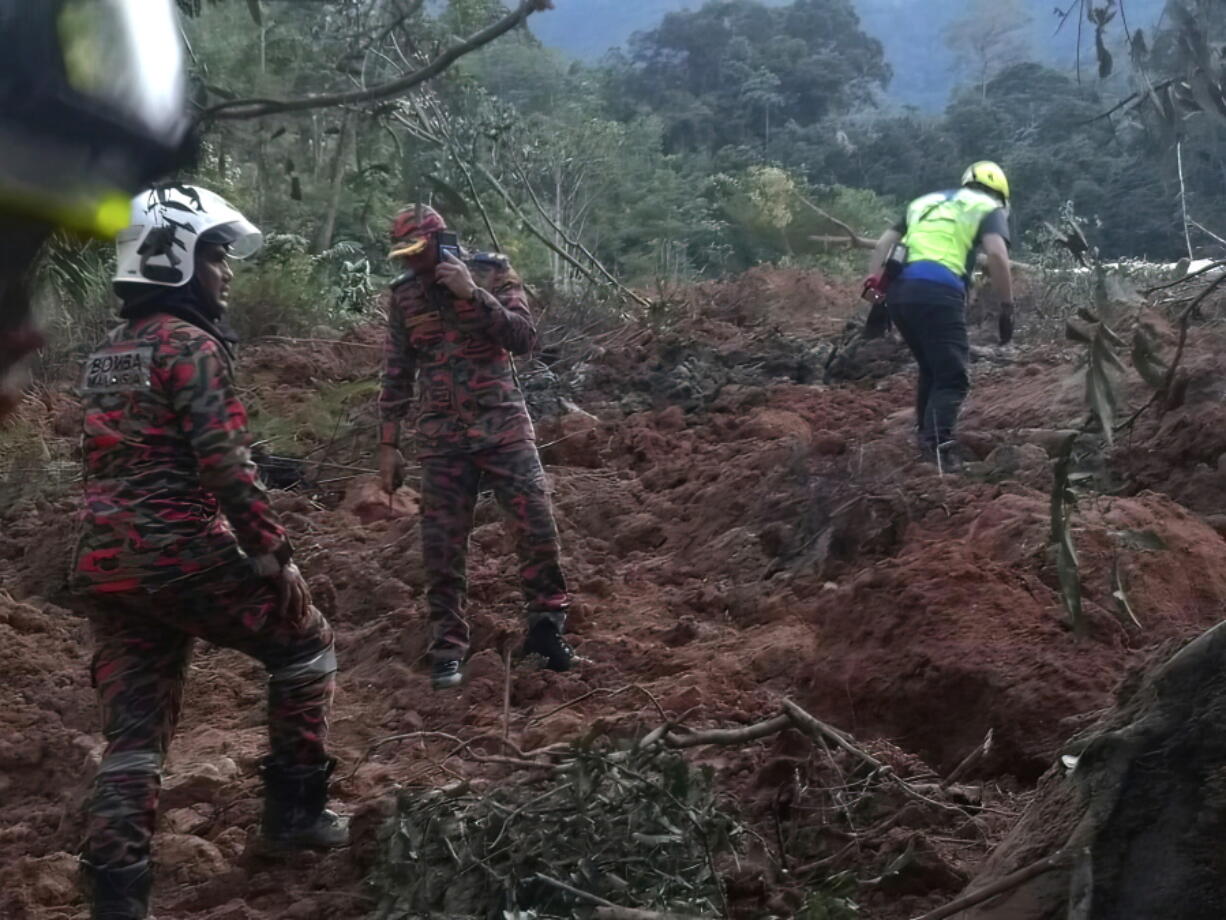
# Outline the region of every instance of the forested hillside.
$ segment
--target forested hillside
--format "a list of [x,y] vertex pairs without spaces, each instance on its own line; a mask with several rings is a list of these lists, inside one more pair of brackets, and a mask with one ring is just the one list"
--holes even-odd
[[[931,111],[942,109],[959,80],[957,55],[946,45],[945,34],[953,22],[973,11],[985,28],[1008,18],[1026,20],[1016,39],[1041,61],[1062,68],[1075,66],[1077,34],[1075,19],[1062,29],[1054,5],[1046,0],[1024,0],[1015,4],[967,4],[961,0],[856,0],[854,7],[867,33],[881,41],[895,76],[886,100]],[[557,11],[533,24],[532,29],[545,45],[592,64],[608,51],[629,41],[634,33],[656,28],[667,13],[700,8],[699,0],[573,0],[559,4]],[[1159,20],[1166,0],[1135,0],[1128,4],[1129,26],[1149,29]],[[767,5],[779,5],[786,0],[765,0]]]
[[[1091,244],[1107,256],[1176,257],[1187,249],[1183,234],[1169,231],[1182,217],[1175,138],[1181,138],[1185,200],[1190,218],[1209,227],[1226,205],[1221,122],[1210,116],[1173,117],[1151,104],[1127,107],[1101,118],[1146,78],[1160,81],[1185,66],[1173,25],[1142,31],[1133,56],[1124,41],[1123,18],[1113,11],[1101,29],[1102,46],[1112,58],[1108,79],[1100,79],[1094,23],[1083,22],[1081,73],[1003,52],[1018,46],[1011,27],[996,35],[973,67],[981,10],[973,5],[957,23],[972,59],[945,109],[933,114],[903,112],[889,104],[900,78],[882,41],[872,34],[850,0],[802,0],[769,6],[753,0],[717,0],[688,12],[673,12],[598,64],[582,64],[545,50],[521,28],[461,61],[422,92],[374,106],[247,119],[226,98],[343,89],[376,81],[424,59],[427,47],[473,32],[495,9],[487,2],[457,3],[415,27],[424,40],[417,50],[390,42],[376,54],[319,25],[319,10],[309,5],[269,2],[262,28],[254,28],[247,4],[206,3],[188,25],[215,117],[201,174],[253,208],[261,220],[295,233],[276,252],[298,260],[343,244],[364,252],[376,276],[387,270],[380,256],[384,220],[400,201],[421,194],[445,205],[473,244],[506,250],[529,275],[565,288],[604,282],[604,269],[633,284],[711,276],[770,260],[832,264],[847,255],[822,239],[841,232],[806,201],[871,236],[888,224],[911,196],[955,182],[966,162],[985,157],[1001,161],[1013,180],[1015,249],[1026,254],[1065,212],[1084,217]],[[571,15],[563,3],[531,18],[534,26]],[[364,13],[350,12],[334,21],[360,30]],[[1195,252],[1217,243],[1193,227]],[[1075,21],[1068,23],[1056,42],[1076,43]],[[1149,9],[1132,0],[1125,12]]]

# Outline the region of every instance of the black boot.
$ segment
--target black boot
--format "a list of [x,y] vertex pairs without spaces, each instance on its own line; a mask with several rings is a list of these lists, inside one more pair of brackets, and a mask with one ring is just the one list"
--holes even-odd
[[345,847],[349,842],[348,817],[339,816],[325,808],[328,794],[328,781],[337,761],[329,758],[325,763],[309,766],[287,765],[269,756],[260,765],[265,788],[265,801],[261,831],[263,840],[276,848],[301,849]]
[[538,655],[544,658],[546,667],[555,671],[568,671],[574,658],[574,650],[562,636],[558,627],[551,619],[543,618],[535,623],[530,629],[523,647],[523,655]]
[[462,664],[460,660],[451,659],[434,662],[431,672],[432,687],[436,690],[446,689],[457,686],[462,682],[463,678]]
[[83,859],[80,864],[82,887],[92,906],[91,920],[145,920],[148,916],[149,903],[153,877],[150,861],[146,859],[133,865],[118,869],[97,867]]

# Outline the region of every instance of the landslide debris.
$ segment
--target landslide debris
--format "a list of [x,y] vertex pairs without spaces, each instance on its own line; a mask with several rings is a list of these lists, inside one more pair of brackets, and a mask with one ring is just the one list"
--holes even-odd
[[[1219,458],[1202,417],[1212,420],[1219,342],[1200,336],[1188,348],[1193,380],[1183,406],[1143,419],[1107,460],[1124,488],[1080,506],[1075,521],[1089,631],[1079,639],[1066,628],[1055,564],[1047,550],[1051,435],[1085,416],[1075,351],[1050,345],[1007,354],[981,346],[963,436],[973,475],[944,477],[916,460],[910,438],[911,371],[882,369],[836,386],[821,383],[822,368],[854,308],[854,294],[807,273],[764,269],[688,292],[671,318],[629,325],[614,338],[538,369],[539,434],[550,473],[575,605],[569,625],[584,666],[566,675],[533,670],[513,660],[521,628],[513,554],[491,498],[480,501],[469,562],[475,653],[460,691],[431,694],[424,672],[423,582],[413,483],[385,507],[370,491],[371,379],[378,367],[377,330],[358,329],[342,344],[262,343],[243,354],[245,391],[273,455],[305,460],[294,488],[276,493],[319,602],[336,626],[342,667],[333,728],[340,806],[356,813],[354,848],[281,865],[248,850],[260,809],[256,764],[264,749],[260,669],[231,652],[200,649],[193,664],[182,728],[169,757],[156,909],[185,920],[364,918],[377,900],[364,881],[388,851],[378,841],[397,811],[457,782],[516,809],[516,787],[545,794],[505,758],[501,742],[471,747],[477,737],[504,738],[525,753],[589,737],[620,751],[665,723],[696,731],[754,726],[791,697],[936,803],[917,802],[848,750],[788,731],[755,742],[686,751],[692,769],[710,769],[712,795],[747,829],[740,869],[718,866],[734,916],[786,915],[810,898],[828,913],[851,901],[870,920],[904,920],[955,895],[998,841],[1069,735],[1092,724],[1124,676],[1166,644],[1187,641],[1218,621],[1226,593],[1226,552],[1213,499]],[[62,591],[73,503],[71,476],[42,489],[26,463],[71,464],[72,398],[53,389],[23,405],[19,419],[41,442],[1,456],[23,459],[0,470],[12,500],[0,513],[0,667],[4,667],[5,820],[0,821],[0,917],[72,917],[81,910],[71,881],[78,805],[99,747],[86,671],[89,631]],[[1114,573],[1122,572],[1141,630],[1118,619]]]

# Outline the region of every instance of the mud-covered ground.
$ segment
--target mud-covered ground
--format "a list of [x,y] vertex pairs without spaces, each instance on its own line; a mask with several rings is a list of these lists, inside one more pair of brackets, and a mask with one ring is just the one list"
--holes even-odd
[[[694,728],[744,725],[774,714],[785,696],[847,732],[902,773],[934,783],[993,733],[991,748],[959,782],[976,788],[973,809],[913,808],[861,847],[815,832],[831,815],[778,803],[824,773],[827,754],[788,734],[744,747],[697,749],[693,757],[714,767],[720,788],[767,837],[767,859],[729,878],[729,897],[738,916],[780,915],[796,905],[795,883],[779,866],[820,860],[867,880],[907,846],[924,853],[901,883],[866,886],[856,896],[863,918],[902,920],[951,898],[1007,829],[1034,781],[1052,762],[1063,740],[1109,702],[1119,680],[1168,641],[1186,639],[1218,621],[1226,595],[1226,518],[1221,348],[1208,335],[1196,336],[1185,362],[1190,374],[1185,404],[1161,416],[1149,411],[1109,455],[1102,470],[1113,492],[1082,501],[1074,517],[1089,627],[1084,639],[1068,631],[1049,548],[1050,432],[1081,425],[1084,383],[1073,347],[979,348],[962,441],[973,462],[966,476],[943,476],[917,460],[910,437],[911,371],[896,345],[877,346],[863,380],[822,384],[828,354],[855,302],[851,291],[796,272],[762,271],[692,292],[683,317],[663,329],[644,324],[607,338],[603,351],[539,379],[535,397],[575,601],[569,625],[583,665],[562,676],[504,662],[520,636],[515,566],[491,499],[482,499],[469,564],[476,649],[462,690],[433,694],[423,670],[423,574],[411,489],[389,505],[366,477],[312,468],[318,486],[275,493],[321,605],[337,628],[342,669],[332,730],[339,806],[357,815],[353,848],[276,863],[249,850],[259,806],[255,763],[264,750],[260,669],[231,652],[200,648],[192,668],[183,723],[169,761],[157,848],[156,915],[163,920],[304,920],[363,917],[373,905],[363,880],[372,865],[375,829],[395,788],[515,777],[513,768],[452,756],[454,741],[424,736],[375,747],[388,736],[428,730],[465,738],[505,731],[524,752],[593,731],[631,739],[670,719]],[[26,486],[0,517],[0,918],[81,918],[72,857],[81,829],[79,807],[100,749],[87,674],[88,628],[61,592],[72,540],[72,488],[46,495]],[[320,390],[365,394],[359,382],[375,370],[377,334],[366,329],[345,345],[274,343],[244,353],[244,378],[265,413],[293,410]],[[20,421],[53,448],[72,439],[72,399],[52,389],[26,401]],[[1142,626],[1125,625],[1119,613],[1121,587]],[[353,451],[332,453],[340,465],[360,465]],[[1129,394],[1137,406],[1147,397],[1139,382]]]

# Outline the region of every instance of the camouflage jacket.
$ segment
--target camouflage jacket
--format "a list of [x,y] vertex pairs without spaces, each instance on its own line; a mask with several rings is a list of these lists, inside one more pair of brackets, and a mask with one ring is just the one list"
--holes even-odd
[[535,433],[514,373],[510,355],[528,353],[535,343],[536,333],[521,281],[504,257],[479,253],[466,259],[479,290],[472,301],[457,300],[447,288],[406,274],[393,285],[389,313],[385,369],[380,407],[383,422],[398,422],[408,415],[417,378],[419,395],[415,422],[420,456],[477,451],[535,439]]
[[87,360],[81,388],[85,411],[83,449],[86,479],[82,520],[73,583],[78,590],[112,592],[162,588],[172,581],[238,558],[240,546],[250,556],[274,551],[287,540],[270,506],[250,456],[246,412],[235,391],[228,356],[217,339],[188,322],[160,313],[123,324]]

